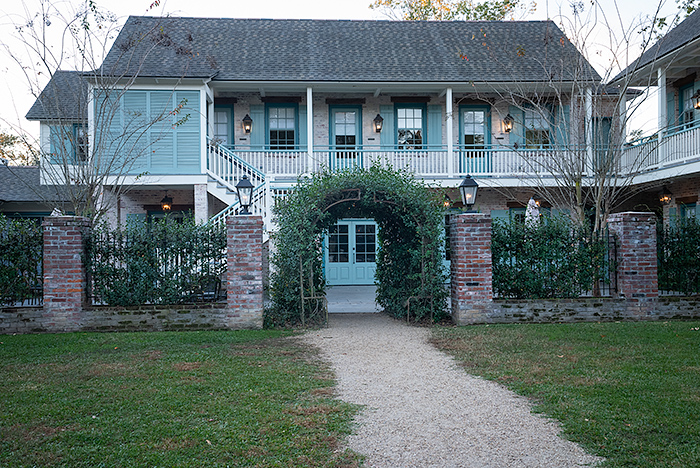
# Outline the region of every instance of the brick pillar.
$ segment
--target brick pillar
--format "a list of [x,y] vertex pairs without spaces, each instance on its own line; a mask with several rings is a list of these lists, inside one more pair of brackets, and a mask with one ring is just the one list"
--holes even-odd
[[262,243],[262,234],[263,222],[261,216],[230,216],[227,222],[227,284],[228,324],[230,328],[262,328],[263,322]]
[[634,302],[647,303],[653,303],[658,296],[657,252],[656,239],[656,217],[654,213],[630,212],[611,214],[608,219],[609,229],[616,234],[618,243],[617,258],[617,283],[618,295]]
[[488,322],[492,303],[492,270],[491,247],[492,224],[490,215],[478,213],[463,214],[450,216],[451,286],[452,316],[454,321],[459,324],[467,324]]
[[61,332],[76,331],[81,328],[83,307],[86,300],[86,290],[87,286],[85,270],[82,256],[84,247],[83,236],[90,225],[89,220],[81,217],[65,216],[44,218],[43,227],[44,254],[43,275],[44,321],[46,330],[52,332]]

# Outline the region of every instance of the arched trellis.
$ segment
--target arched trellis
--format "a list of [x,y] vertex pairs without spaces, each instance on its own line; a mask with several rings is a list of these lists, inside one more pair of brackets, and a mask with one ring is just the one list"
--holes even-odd
[[441,254],[444,213],[441,202],[430,189],[407,172],[374,166],[368,169],[355,168],[337,172],[321,172],[301,181],[295,190],[273,209],[279,229],[273,238],[275,252],[272,258],[271,289],[272,307],[266,311],[267,324],[284,324],[307,323],[309,318],[301,313],[310,309],[303,305],[302,297],[325,295],[322,242],[324,233],[340,218],[373,218],[380,227],[377,269],[377,302],[387,311],[397,317],[406,317],[410,308],[411,319],[440,318],[446,313],[446,292],[444,285],[446,278]]

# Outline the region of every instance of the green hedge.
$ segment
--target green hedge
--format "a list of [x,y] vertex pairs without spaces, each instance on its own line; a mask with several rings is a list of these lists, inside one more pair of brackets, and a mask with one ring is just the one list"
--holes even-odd
[[86,239],[86,262],[90,278],[93,300],[111,305],[171,304],[216,298],[217,293],[225,288],[221,287],[226,266],[226,235],[224,226],[197,225],[190,217],[182,222],[167,217],[150,223],[130,222],[125,227],[112,230],[105,225],[94,228]]
[[577,297],[588,291],[592,291],[600,278],[607,279],[607,273],[612,265],[607,257],[607,243],[603,240],[591,240],[588,232],[575,226],[568,217],[548,217],[533,226],[527,226],[523,223],[515,220],[506,221],[494,220],[492,239],[493,285],[494,292],[497,296],[511,298],[566,298]]
[[12,219],[0,214],[0,304],[11,304],[33,298],[40,297],[42,292],[42,263],[43,241],[42,228],[35,220],[25,219]]
[[673,226],[664,226],[659,222],[657,234],[658,270],[659,289],[663,291],[671,291],[686,294],[695,294],[700,293],[700,222],[694,218],[688,219],[677,219]]

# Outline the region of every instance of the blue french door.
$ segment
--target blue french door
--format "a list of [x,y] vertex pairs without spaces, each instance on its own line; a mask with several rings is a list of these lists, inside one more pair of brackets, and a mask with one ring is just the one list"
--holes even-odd
[[334,106],[330,108],[330,144],[329,167],[333,170],[340,170],[357,166],[362,164],[360,148],[361,138],[361,108],[356,106]]
[[325,264],[326,278],[329,285],[373,285],[376,269],[377,233],[378,228],[375,221],[364,219],[362,220],[341,220],[330,228],[325,244]]

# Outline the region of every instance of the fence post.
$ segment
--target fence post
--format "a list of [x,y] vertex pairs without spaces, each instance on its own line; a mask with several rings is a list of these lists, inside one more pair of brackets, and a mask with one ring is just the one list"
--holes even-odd
[[228,326],[233,329],[248,328],[262,328],[263,322],[262,243],[263,224],[262,217],[249,215],[247,216],[230,216],[227,222],[227,290]]
[[654,213],[636,212],[626,212],[609,215],[608,222],[610,230],[616,234],[618,243],[617,260],[617,271],[618,279],[617,283],[618,295],[640,307],[646,304],[652,305],[658,297],[658,279],[656,233],[656,217]]
[[90,226],[90,221],[84,217],[64,216],[45,218],[43,225],[44,260],[43,265],[43,294],[44,328],[49,332],[66,332],[79,330],[83,322],[82,311],[87,298],[86,290],[87,284],[85,268],[83,260],[84,242],[84,236]]
[[451,284],[452,316],[454,321],[459,324],[467,324],[488,322],[492,307],[492,264],[491,249],[492,221],[490,215],[478,213],[469,213],[451,216],[450,221]]

